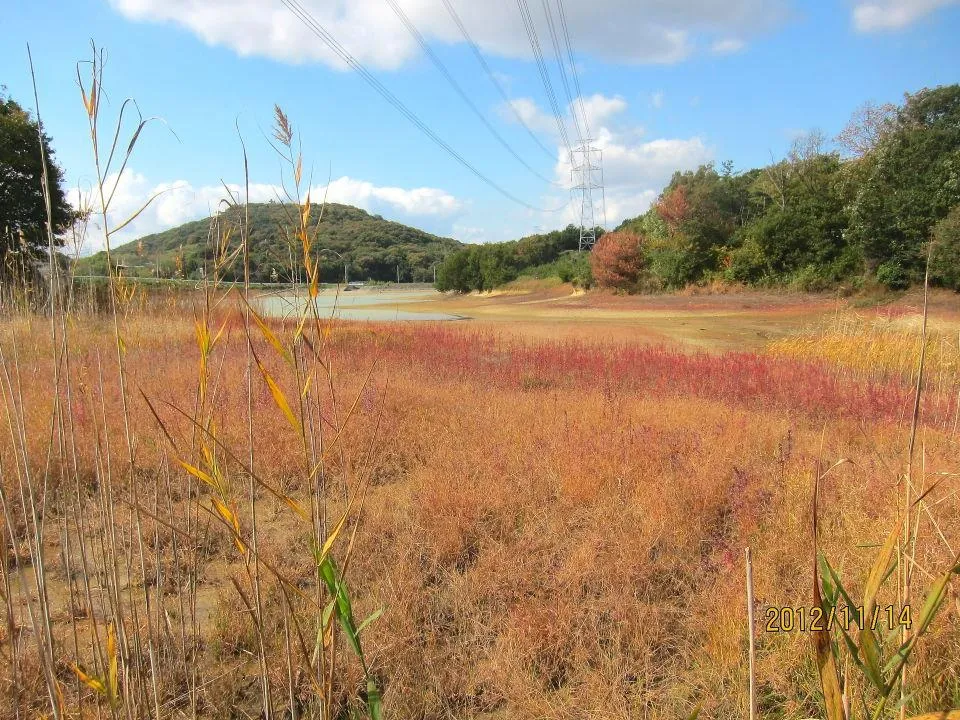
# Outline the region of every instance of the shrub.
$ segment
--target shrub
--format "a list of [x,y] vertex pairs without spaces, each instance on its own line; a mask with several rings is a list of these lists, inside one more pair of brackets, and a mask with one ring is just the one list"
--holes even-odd
[[828,279],[824,277],[824,273],[821,268],[811,264],[807,265],[791,274],[788,286],[791,290],[807,292],[818,292],[827,289],[830,285]]
[[625,232],[612,232],[603,236],[594,247],[590,257],[590,267],[593,278],[599,287],[630,291],[635,289],[643,266],[641,247],[642,241],[639,235]]
[[561,281],[571,283],[574,287],[588,289],[592,286],[593,280],[590,256],[582,253],[571,253],[566,255],[557,262],[557,274]]
[[651,273],[662,287],[672,289],[681,289],[696,279],[696,260],[687,247],[663,247],[650,250],[647,254],[647,259]]
[[911,283],[911,276],[908,270],[899,263],[892,261],[888,261],[879,265],[876,271],[876,276],[878,281],[889,289],[898,290],[906,289]]
[[747,237],[742,244],[731,252],[729,265],[724,271],[727,278],[733,281],[754,284],[759,282],[769,272],[763,248],[751,237]]

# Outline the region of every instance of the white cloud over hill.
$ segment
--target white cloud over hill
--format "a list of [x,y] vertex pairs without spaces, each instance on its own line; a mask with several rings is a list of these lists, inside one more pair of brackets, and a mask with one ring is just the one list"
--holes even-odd
[[[107,187],[117,186],[107,218],[111,227],[117,227],[139,210],[153,195],[157,197],[132,222],[110,239],[113,247],[140,237],[208,216],[221,208],[229,190],[235,201],[241,200],[245,190],[240,184],[194,186],[186,181],[154,182],[141,173],[128,168],[119,179],[114,174],[108,178]],[[398,187],[378,186],[370,182],[344,176],[330,182],[328,186],[314,186],[310,191],[312,201],[321,202],[325,193],[327,201],[356,206],[373,213],[387,213],[401,221],[427,217],[453,217],[462,211],[463,202],[442,189],[424,187],[407,189]],[[250,202],[268,202],[282,196],[283,189],[274,184],[250,183]],[[91,220],[84,254],[102,250],[104,245],[98,217],[94,216]],[[75,207],[81,204],[75,189],[70,194],[70,201]]]

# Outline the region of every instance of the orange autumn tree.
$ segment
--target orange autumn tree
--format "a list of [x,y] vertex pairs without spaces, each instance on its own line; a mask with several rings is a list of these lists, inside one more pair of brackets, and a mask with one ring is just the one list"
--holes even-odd
[[687,190],[685,186],[679,185],[671,190],[663,193],[655,206],[657,212],[666,225],[671,235],[678,233],[683,222],[687,220],[690,210],[690,206],[687,199]]
[[641,249],[643,240],[639,235],[628,232],[611,232],[603,235],[597,242],[590,255],[590,264],[594,280],[599,287],[623,290],[631,290],[635,288],[643,268],[643,259]]

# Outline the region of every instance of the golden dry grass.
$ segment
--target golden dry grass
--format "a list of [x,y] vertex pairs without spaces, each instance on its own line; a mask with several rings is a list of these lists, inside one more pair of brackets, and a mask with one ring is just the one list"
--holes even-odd
[[[919,330],[921,317],[917,314],[869,318],[860,313],[846,312],[834,316],[822,326],[772,342],[768,349],[774,354],[789,357],[822,360],[865,376],[892,376],[915,380],[922,346]],[[960,382],[960,329],[944,322],[944,326],[932,328],[927,337],[925,359],[925,375],[930,386],[940,389],[954,387]]]

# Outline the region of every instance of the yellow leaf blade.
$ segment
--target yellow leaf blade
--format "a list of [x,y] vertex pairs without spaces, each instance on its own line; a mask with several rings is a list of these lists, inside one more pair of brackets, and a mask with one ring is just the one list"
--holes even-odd
[[98,678],[90,675],[85,672],[76,664],[70,663],[70,668],[76,675],[81,682],[94,691],[101,694],[106,694],[106,687],[102,681]]
[[298,434],[301,433],[301,426],[299,421],[293,412],[282,390],[269,373],[258,358],[256,361],[259,369],[270,391],[275,403],[284,415],[291,426]]
[[178,458],[177,462],[189,473],[210,487],[215,490],[220,490],[218,484],[214,481],[212,477],[202,470]]

